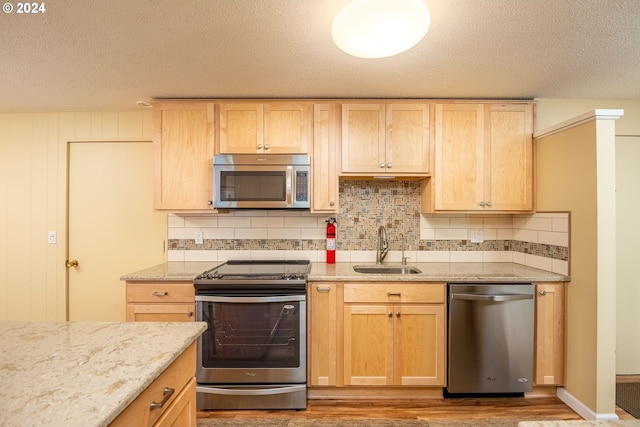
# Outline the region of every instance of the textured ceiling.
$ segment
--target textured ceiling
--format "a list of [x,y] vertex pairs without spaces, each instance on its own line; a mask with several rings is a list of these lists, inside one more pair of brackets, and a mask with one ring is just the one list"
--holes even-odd
[[432,13],[432,25],[425,39],[409,51],[387,59],[361,59],[348,56],[333,44],[330,33],[332,19],[347,0],[48,0],[44,14],[0,13],[0,111],[82,110],[136,108],[136,101],[158,98],[410,98],[569,98],[640,99],[640,0],[424,0]]

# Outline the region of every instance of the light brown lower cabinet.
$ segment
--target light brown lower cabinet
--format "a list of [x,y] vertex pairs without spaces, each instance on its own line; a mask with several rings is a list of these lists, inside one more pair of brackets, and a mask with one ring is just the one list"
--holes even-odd
[[564,385],[565,354],[565,282],[535,284],[536,290],[535,335],[535,385],[550,385],[559,386]]
[[441,283],[317,283],[310,283],[309,292],[310,322],[309,339],[310,345],[309,386],[445,386],[445,285]]
[[308,340],[309,345],[308,382],[310,386],[337,386],[338,350],[338,325],[341,320],[338,315],[338,302],[340,298],[337,293],[342,292],[342,284],[319,282],[308,284],[309,313],[308,317],[309,321]]
[[169,426],[196,427],[196,388],[195,377],[196,355],[196,344],[194,343],[180,356],[150,385],[111,423],[109,427],[127,427],[131,426],[144,427],[165,427]]
[[195,292],[192,282],[126,282],[126,321],[133,321],[195,321]]
[[444,335],[444,305],[415,304],[377,305],[345,304],[344,309],[344,384],[358,386],[386,386],[399,385],[444,386]]

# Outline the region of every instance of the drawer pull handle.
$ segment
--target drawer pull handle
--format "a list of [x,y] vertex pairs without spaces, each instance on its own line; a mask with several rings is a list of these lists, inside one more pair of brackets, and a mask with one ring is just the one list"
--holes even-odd
[[394,296],[401,296],[401,292],[387,292],[387,296],[389,297]]
[[329,287],[324,287],[318,286],[317,289],[318,292],[330,292],[331,288]]
[[174,389],[172,388],[167,387],[163,389],[163,396],[164,396],[163,400],[159,403],[155,402],[151,402],[150,407],[151,409],[155,409],[162,408],[163,406],[169,399],[174,393]]
[[152,295],[155,296],[161,297],[163,296],[167,296],[168,294],[168,292],[164,291],[166,292],[154,291]]

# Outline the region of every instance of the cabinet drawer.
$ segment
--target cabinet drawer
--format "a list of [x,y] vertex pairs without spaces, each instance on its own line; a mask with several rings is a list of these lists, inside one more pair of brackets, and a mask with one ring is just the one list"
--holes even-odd
[[344,283],[344,303],[445,303],[445,285],[442,283]]
[[[180,356],[125,409],[110,425],[110,427],[123,426],[139,426],[144,427],[153,425],[173,403],[181,392],[195,376],[196,362],[196,344],[194,343]],[[166,397],[166,400],[160,408],[151,409],[151,403],[161,403]],[[172,394],[167,398],[164,392],[166,388],[173,390]]]
[[126,321],[144,321],[167,322],[176,322],[195,321],[195,303],[187,303],[151,304],[141,303],[126,304]]
[[192,283],[188,282],[169,282],[165,283],[127,283],[126,288],[126,297],[127,303],[174,303],[178,302],[191,303],[195,302],[195,291]]

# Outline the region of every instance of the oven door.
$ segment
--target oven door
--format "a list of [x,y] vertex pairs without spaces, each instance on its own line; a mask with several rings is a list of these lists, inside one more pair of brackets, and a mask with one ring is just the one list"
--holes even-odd
[[207,323],[208,327],[198,340],[197,371],[197,383],[202,384],[244,384],[306,383],[306,295],[274,296],[247,296],[233,297],[196,295],[196,319]]

